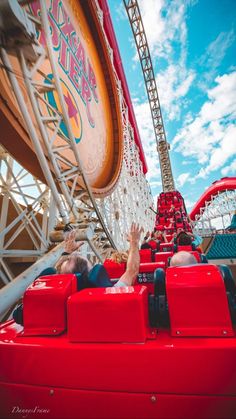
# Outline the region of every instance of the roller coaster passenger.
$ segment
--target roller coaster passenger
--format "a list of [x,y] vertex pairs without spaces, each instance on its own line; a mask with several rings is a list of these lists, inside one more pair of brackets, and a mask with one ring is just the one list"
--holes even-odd
[[178,234],[177,235],[177,244],[181,245],[182,246],[187,245],[191,245],[192,243],[193,237],[192,237],[187,233],[183,231],[182,231]]
[[[88,276],[89,272],[92,268],[92,265],[89,260],[81,256],[76,249],[82,245],[76,244],[75,239],[76,232],[73,229],[67,236],[65,242],[65,251],[63,256],[59,260],[56,265],[56,269],[58,273],[66,274],[67,273],[83,273],[83,275]],[[132,223],[130,231],[126,238],[129,242],[129,250],[128,254],[126,270],[119,280],[115,285],[117,287],[134,285],[133,284],[139,271],[140,258],[139,251],[139,244],[141,233],[143,232],[143,228],[140,228],[138,224]]]
[[[75,238],[76,234],[76,230],[73,230],[66,234],[64,247],[65,251],[56,264],[55,268],[50,267],[41,272],[40,276],[46,275],[73,273],[77,274],[81,273],[83,276],[85,287],[89,285],[89,272],[93,267],[90,261],[86,258],[82,257],[78,251],[78,249],[82,246],[83,242],[76,243]],[[129,249],[126,268],[125,272],[114,286],[117,287],[129,286],[133,285],[139,272],[140,259],[139,250],[139,243],[141,234],[144,228],[140,228],[138,224],[132,223],[130,231],[126,238],[129,242]],[[23,305],[22,303],[13,311],[13,317],[16,323],[23,325]]]
[[170,261],[170,266],[178,266],[193,265],[197,264],[197,260],[196,259],[191,253],[185,251],[182,251],[175,253],[172,257]]
[[109,259],[114,262],[117,263],[127,263],[128,257],[128,252],[125,252],[113,251]]
[[150,249],[159,251],[160,249],[160,243],[167,242],[168,242],[165,231],[162,232],[162,231],[155,229],[154,230],[151,234],[150,234],[149,230],[145,235],[145,236],[141,245],[141,249]]

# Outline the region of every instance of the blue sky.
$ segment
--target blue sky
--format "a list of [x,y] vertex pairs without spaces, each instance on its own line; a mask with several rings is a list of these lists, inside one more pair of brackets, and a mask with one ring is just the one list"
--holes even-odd
[[[212,182],[225,176],[236,176],[236,12],[236,0],[139,0],[139,4],[152,58],[167,139],[171,146],[170,155],[176,188],[182,193],[189,210],[204,191]],[[108,0],[111,15],[130,91],[149,170],[147,175],[154,198],[162,191],[159,165],[151,117],[141,70],[132,33],[122,0]]]

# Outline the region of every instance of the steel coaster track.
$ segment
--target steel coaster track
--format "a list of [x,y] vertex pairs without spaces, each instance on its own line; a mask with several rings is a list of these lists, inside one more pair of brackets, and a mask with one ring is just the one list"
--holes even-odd
[[141,65],[144,79],[149,102],[152,118],[160,164],[162,181],[163,191],[166,192],[175,190],[175,186],[171,166],[169,154],[169,145],[166,140],[166,136],[164,126],[160,104],[151,58],[147,40],[138,3],[138,0],[123,0],[124,5],[127,13],[134,37]]

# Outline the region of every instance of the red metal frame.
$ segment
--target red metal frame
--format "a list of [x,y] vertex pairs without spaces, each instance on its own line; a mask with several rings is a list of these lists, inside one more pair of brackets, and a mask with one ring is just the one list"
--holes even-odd
[[124,95],[128,108],[129,115],[129,119],[134,130],[134,135],[135,141],[139,149],[140,153],[140,158],[142,162],[143,166],[143,171],[145,175],[148,170],[147,164],[142,144],[138,129],[136,120],[131,99],[128,87],[124,70],[120,54],[118,45],[113,27],[109,9],[107,2],[107,0],[98,0],[99,5],[103,12],[104,18],[104,28],[108,39],[112,49],[113,49],[113,55],[114,65],[117,72],[118,76],[121,81],[123,91]]
[[206,201],[212,200],[211,199],[211,197],[217,195],[218,191],[232,190],[236,189],[236,177],[232,177],[230,178],[223,178],[220,180],[213,183],[202,195],[195,205],[189,215],[192,220],[194,220],[196,215],[199,214],[201,206],[202,207],[204,207]]

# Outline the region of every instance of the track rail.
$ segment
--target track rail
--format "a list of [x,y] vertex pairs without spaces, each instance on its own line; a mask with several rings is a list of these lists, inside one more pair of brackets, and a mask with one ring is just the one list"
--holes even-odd
[[159,159],[160,163],[163,191],[166,192],[175,190],[175,186],[171,166],[169,154],[169,144],[167,143],[164,125],[159,98],[150,52],[139,7],[137,0],[123,0],[128,16],[134,37],[141,65],[144,79],[149,102],[152,118]]
[[231,177],[233,178],[223,178],[219,180],[214,182],[201,196],[199,200],[197,201],[189,215],[192,221],[195,219],[198,214],[199,216],[206,206],[206,204],[210,201],[220,193],[231,190],[236,190],[236,177]]

